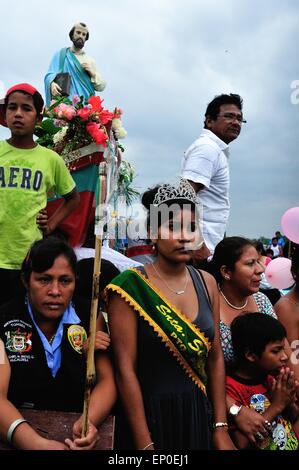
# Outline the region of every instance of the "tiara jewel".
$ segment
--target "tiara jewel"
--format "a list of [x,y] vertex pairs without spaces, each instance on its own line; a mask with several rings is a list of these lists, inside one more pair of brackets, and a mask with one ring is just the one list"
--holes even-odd
[[180,199],[187,200],[195,204],[197,203],[196,197],[196,193],[194,189],[187,179],[181,178],[178,186],[174,186],[170,184],[166,183],[161,185],[158,190],[154,198],[153,205],[157,207],[158,206],[167,201]]

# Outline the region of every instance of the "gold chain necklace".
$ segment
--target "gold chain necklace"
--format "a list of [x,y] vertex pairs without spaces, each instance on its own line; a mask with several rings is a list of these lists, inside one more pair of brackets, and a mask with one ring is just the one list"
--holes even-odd
[[229,302],[229,301],[226,297],[221,289],[219,287],[219,290],[225,301],[230,307],[237,310],[241,310],[247,306],[248,302],[248,297],[246,300],[244,304],[245,305],[239,306],[241,307],[236,306]]
[[155,271],[158,276],[166,286],[169,290],[178,295],[181,295],[185,293],[189,278],[188,273],[186,267],[186,278],[185,285],[183,290],[176,290],[172,289],[162,277],[156,268],[154,264],[152,264],[153,267]]

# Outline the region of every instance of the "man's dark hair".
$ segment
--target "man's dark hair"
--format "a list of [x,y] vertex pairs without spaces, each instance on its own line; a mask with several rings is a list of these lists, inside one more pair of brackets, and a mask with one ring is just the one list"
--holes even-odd
[[[75,29],[77,25],[75,26],[73,26],[69,33],[69,36],[72,41],[73,38],[73,34]],[[80,25],[85,28],[87,28],[87,25],[85,23],[79,22],[78,25]],[[87,30],[86,40],[90,39],[89,38],[89,33]]]
[[243,101],[240,95],[231,93],[229,94],[224,94],[218,95],[208,104],[205,115],[205,119],[204,123],[206,129],[206,118],[209,117],[214,120],[216,120],[218,115],[220,111],[220,107],[223,105],[230,104],[237,106],[242,112]]
[[260,357],[268,344],[277,341],[283,340],[287,336],[285,328],[278,320],[271,316],[260,312],[242,314],[235,318],[231,324],[231,328],[232,342],[235,359],[238,363],[246,361],[245,354],[249,352],[253,353]]
[[8,101],[11,94],[16,92],[21,93],[22,93],[25,95],[31,96],[33,100],[33,103],[37,113],[37,116],[39,116],[42,112],[44,104],[42,97],[39,92],[35,92],[32,96],[31,94],[26,92],[27,91],[19,90],[15,90],[7,96],[5,98],[4,102],[5,110],[7,109]]
[[71,246],[63,240],[50,235],[49,237],[45,238],[34,243],[31,248],[22,264],[21,272],[26,283],[28,284],[32,271],[39,273],[46,271],[52,267],[57,257],[64,256],[68,261],[75,275],[76,274],[77,262],[76,254]]

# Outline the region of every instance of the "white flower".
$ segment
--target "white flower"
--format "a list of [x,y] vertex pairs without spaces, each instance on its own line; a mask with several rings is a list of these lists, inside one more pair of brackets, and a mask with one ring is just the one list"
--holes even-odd
[[122,127],[122,123],[120,119],[118,118],[114,118],[112,121],[112,129],[115,130],[121,127]]
[[122,127],[115,129],[114,132],[116,138],[119,139],[125,138],[127,135],[127,131]]
[[53,136],[53,140],[54,144],[56,144],[61,141],[62,141],[66,134],[68,129],[68,126],[65,126]]
[[127,132],[123,126],[122,125],[122,121],[118,118],[114,118],[112,121],[112,127],[116,139],[121,139],[126,137],[127,136]]

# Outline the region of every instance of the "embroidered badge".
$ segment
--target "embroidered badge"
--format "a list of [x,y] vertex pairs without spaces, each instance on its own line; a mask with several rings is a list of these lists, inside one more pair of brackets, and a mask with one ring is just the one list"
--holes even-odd
[[74,350],[80,354],[82,354],[82,349],[84,341],[87,339],[87,335],[85,330],[82,326],[78,325],[70,325],[68,329],[67,336],[68,334],[68,339],[70,343]]
[[32,341],[31,343],[30,337],[32,336],[32,332],[28,332],[17,329],[18,330],[10,331],[6,331],[5,334],[7,338],[6,345],[6,349],[11,352],[15,353],[19,353],[21,354],[26,353],[31,350],[32,346]]

